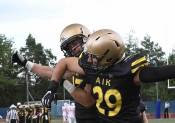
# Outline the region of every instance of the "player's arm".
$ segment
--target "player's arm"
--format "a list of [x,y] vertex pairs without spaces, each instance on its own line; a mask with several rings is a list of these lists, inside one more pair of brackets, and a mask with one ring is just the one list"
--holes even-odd
[[68,58],[63,58],[60,60],[59,61],[56,66],[54,70],[52,75],[51,80],[55,80],[57,82],[61,81],[61,79],[64,75],[66,71],[66,70],[80,74],[85,75],[84,71],[83,70],[78,64],[78,58],[74,57],[66,57]]
[[50,120],[51,113],[50,108],[48,111],[48,117]]
[[[51,103],[54,99],[54,93],[56,93],[58,87],[58,83],[61,81],[63,76],[67,69],[68,70],[76,73],[83,74],[81,75],[85,74],[83,70],[78,64],[78,58],[72,57],[68,57],[60,60],[57,64],[52,75],[50,84],[48,88],[49,91],[51,91],[51,93],[47,92],[45,96],[42,99],[42,104],[49,107]],[[88,108],[92,106],[95,102],[94,98],[88,93],[85,91],[72,85],[69,81],[65,80],[66,81],[62,80],[64,81],[63,85],[66,89],[76,101]]]
[[9,122],[10,118],[9,114],[8,113],[7,111],[6,118],[6,122]]
[[[52,68],[48,66],[42,66],[35,63],[34,63],[33,67],[31,69],[32,72],[37,74],[39,76],[43,78],[51,79],[52,73],[53,75],[54,68]],[[64,75],[64,77],[68,78],[72,77],[72,73],[68,71],[66,71]]]
[[148,123],[148,119],[147,118],[145,110],[142,114],[143,118],[143,123]]
[[36,114],[36,108],[34,108],[33,115],[34,117]]
[[[87,108],[89,108],[93,106],[95,102],[95,100],[92,96],[90,92],[91,88],[91,85],[90,84],[86,84],[85,90],[82,89],[77,87],[77,88],[72,85],[73,84],[69,82],[68,84],[67,80],[65,80],[64,83],[63,82],[65,88],[69,87],[70,88],[72,88],[71,92],[70,89],[65,89],[68,90],[68,91],[74,99],[82,105],[86,107]],[[66,84],[66,87],[65,86]],[[67,86],[68,85],[70,86]]]
[[175,65],[168,65],[166,66],[150,67],[144,67],[137,71],[136,75],[135,73],[134,82],[135,84],[139,84],[141,82],[145,83],[156,82],[164,81],[165,80],[175,78],[175,74],[174,69],[175,71]]
[[154,82],[158,82],[163,81],[169,79],[175,78],[175,74],[174,69],[175,71],[175,65],[171,65],[163,66],[152,67],[148,66],[148,63],[145,56],[141,54],[136,54],[134,55],[129,57],[125,59],[125,61],[127,60],[129,64],[130,62],[131,67],[131,71],[134,75],[135,73],[134,79],[135,80],[133,80],[135,84],[140,84],[140,82],[147,83]]
[[[20,55],[18,51],[16,51],[12,56],[11,61],[13,65],[13,63],[17,63],[17,64],[26,68],[30,71],[31,71],[39,76],[43,78],[50,79],[51,79],[52,74],[54,70],[55,69],[48,66],[43,66],[35,63],[31,63],[33,62],[27,60],[26,58],[21,55]],[[68,78],[69,78],[73,75],[69,72],[66,72],[64,76]]]
[[91,92],[91,86],[92,85],[88,84],[85,83],[87,83],[88,80],[86,79],[84,79],[82,83],[84,83],[86,84],[85,86],[84,89],[84,90],[79,87],[75,87],[72,83],[65,79],[63,79],[60,81],[60,85],[63,85],[64,87],[77,102],[79,102],[79,103],[87,108],[89,108],[93,106],[95,102],[95,99],[92,97]]
[[19,117],[20,116],[16,115],[16,118],[19,123]]
[[[54,70],[55,69],[48,66],[42,66],[38,64],[34,63],[28,61],[27,64],[33,64],[32,69],[31,67],[31,71],[34,73],[35,73],[39,76],[43,78],[45,78],[50,79]],[[30,70],[30,68],[25,67],[29,70]]]
[[84,89],[87,93],[91,94],[91,84],[86,84],[86,87],[85,85]]
[[49,79],[49,77],[50,79],[53,72],[54,68],[52,68],[48,66],[42,66],[38,64],[34,63],[33,63],[29,61],[24,57],[22,55],[21,56],[17,50],[12,56],[11,61],[13,65],[13,63],[17,63],[17,64],[26,68],[30,71],[31,71],[37,74],[38,76]]
[[[61,59],[57,64],[53,73],[52,76],[51,80],[55,80],[55,82],[60,82],[60,79],[62,79],[62,77],[65,71],[68,70],[76,73],[83,74],[81,75],[85,74],[83,70],[78,64],[78,58],[73,57],[69,57],[67,58]],[[90,93],[91,87],[90,85],[87,85],[85,90],[80,89],[82,88],[77,88],[74,86],[67,80],[65,80],[63,84],[63,85],[66,89],[71,95],[75,100],[84,106],[88,108],[90,108],[95,102],[94,98],[92,97]]]

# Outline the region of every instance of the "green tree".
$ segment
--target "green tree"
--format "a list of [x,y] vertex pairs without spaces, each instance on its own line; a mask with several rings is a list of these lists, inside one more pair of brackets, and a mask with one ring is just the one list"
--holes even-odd
[[[165,64],[166,62],[165,52],[162,49],[159,45],[160,44],[153,42],[155,41],[151,41],[151,36],[147,35],[145,37],[144,35],[144,40],[141,41],[141,46],[139,50],[138,50],[139,52],[145,54],[143,55],[147,56],[147,59],[149,63],[149,66],[161,66]],[[144,100],[155,101],[157,96],[156,97],[156,83],[151,83],[147,84],[149,83],[144,84],[146,83],[141,83],[141,98]],[[167,89],[166,84],[165,82],[160,82],[157,84],[158,86],[158,92],[162,91],[161,92],[160,94],[159,92],[159,99],[162,99],[162,97],[165,97]]]
[[[172,47],[172,52],[169,54],[168,59],[168,64],[171,65],[175,64],[175,44],[173,48]],[[167,90],[167,93],[168,97],[167,95],[168,98],[165,97],[165,100],[174,100],[175,95],[174,91],[175,93],[175,88],[170,88]],[[169,85],[170,87],[174,86],[175,87],[175,79],[169,79]],[[168,87],[168,85],[166,82],[166,87]]]
[[139,53],[142,53],[147,56],[147,60],[151,62],[152,63],[154,62],[152,61],[153,59],[157,60],[158,64],[157,62],[157,65],[161,65],[166,61],[165,54],[166,53],[162,50],[162,46],[161,48],[158,43],[156,43],[153,41],[151,41],[151,36],[147,35],[145,36],[144,37],[144,38],[141,42],[141,46],[139,50]]
[[[35,38],[30,34],[29,34],[26,40],[25,47],[21,47],[20,49],[20,53],[25,56],[25,58],[32,62],[42,65],[53,67],[55,66],[56,56],[53,55],[51,49],[44,49],[44,47],[40,44],[42,43],[36,43]],[[24,88],[20,90],[23,92],[23,96],[25,92],[26,93],[27,93],[25,89],[26,89],[26,81],[29,81],[28,82],[29,91],[33,97],[35,101],[41,100],[42,97],[45,93],[49,84],[49,80],[45,79],[42,78],[38,76],[32,72],[28,71],[27,70],[23,68],[19,68],[20,76],[20,82],[19,82],[23,87]],[[28,76],[28,79],[26,80],[26,76]],[[23,98],[26,99],[22,101],[24,101],[27,99]]]
[[15,49],[12,49],[13,43],[13,39],[7,39],[5,36],[5,35],[0,34],[0,65],[0,94],[1,92],[0,100],[0,104],[2,107],[5,106],[10,105],[13,101],[16,94],[15,91],[17,79],[16,78],[17,72],[16,74],[15,68],[14,70],[11,63],[11,59],[12,51]]
[[137,50],[138,50],[139,39],[134,36],[135,32],[135,30],[131,29],[129,33],[128,32],[127,37],[124,38],[126,39],[125,46],[125,54],[126,56],[134,54],[138,52]]
[[[125,44],[126,48],[125,50],[126,56],[131,55],[137,53],[141,53],[146,56],[148,63],[149,61],[149,66],[159,66],[166,65],[166,60],[165,53],[159,45],[159,44],[151,40],[151,36],[148,35],[144,36],[143,40],[139,41],[139,39],[134,36],[135,34],[135,30],[131,29],[129,33],[127,35]],[[156,97],[156,83],[141,83],[141,96],[142,100],[147,101],[155,101],[157,96]],[[158,85],[159,99],[163,100],[164,98],[165,100],[170,98],[170,94],[168,89],[167,88],[167,83],[166,81],[164,82],[159,82],[157,85]],[[174,54],[169,58],[174,59]],[[172,81],[171,79],[170,81]]]

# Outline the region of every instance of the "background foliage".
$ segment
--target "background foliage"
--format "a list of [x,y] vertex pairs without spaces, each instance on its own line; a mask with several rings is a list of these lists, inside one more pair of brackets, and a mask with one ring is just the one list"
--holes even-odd
[[[11,65],[11,55],[17,50],[13,46],[13,39],[9,39],[2,34],[0,34],[0,79],[0,94],[1,92],[0,101],[0,107],[9,107],[12,103],[16,104],[18,102],[22,103],[26,102],[27,93],[26,88],[26,83],[28,82],[29,91],[35,101],[40,101],[47,89],[49,82],[49,80],[42,78],[22,67],[15,65]],[[137,53],[142,53],[146,56],[150,66],[157,66],[166,65],[167,63],[165,52],[164,52],[159,44],[151,40],[151,36],[145,35],[142,40],[140,40],[134,36],[134,30],[131,29],[125,38],[125,42],[126,50],[125,49],[126,56],[131,55]],[[36,43],[35,39],[30,33],[27,38],[24,42],[24,46],[22,46],[19,50],[22,55],[26,57],[29,61],[34,62],[38,64],[47,66],[54,67],[57,60],[56,56],[53,55],[51,49],[45,49],[41,43]],[[156,83],[151,83],[147,84],[141,83],[141,97],[143,101],[156,101]],[[158,84],[159,100],[175,100],[175,89],[167,89],[167,81],[159,82]],[[174,47],[169,55],[168,62],[170,64],[175,64],[175,48]],[[63,92],[63,87],[59,87],[58,96],[60,100],[64,99]],[[66,90],[65,99],[73,99]],[[174,79],[170,79],[171,86],[175,86],[175,82]],[[29,97],[29,100],[32,101],[32,97]]]

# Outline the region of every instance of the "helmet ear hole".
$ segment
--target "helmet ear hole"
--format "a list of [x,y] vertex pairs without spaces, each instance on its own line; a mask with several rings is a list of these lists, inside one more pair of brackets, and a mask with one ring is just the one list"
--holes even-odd
[[116,46],[119,47],[120,45],[115,41]]
[[109,62],[113,59],[111,58],[110,58],[105,61],[108,62]]
[[96,40],[97,40],[101,37],[100,36],[95,39]]

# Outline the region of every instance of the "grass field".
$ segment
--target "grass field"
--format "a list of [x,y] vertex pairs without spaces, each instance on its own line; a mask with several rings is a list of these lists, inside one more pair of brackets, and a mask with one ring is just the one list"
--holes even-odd
[[175,123],[175,119],[174,118],[172,119],[148,119],[148,122],[151,123]]
[[[171,119],[148,119],[148,122],[151,123],[175,123],[175,119],[173,118]],[[52,122],[50,123],[63,123],[63,121],[61,120],[52,120]],[[5,122],[0,122],[3,123],[7,123]]]

